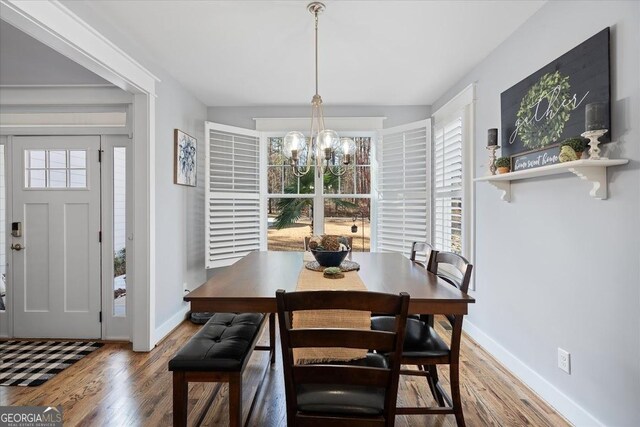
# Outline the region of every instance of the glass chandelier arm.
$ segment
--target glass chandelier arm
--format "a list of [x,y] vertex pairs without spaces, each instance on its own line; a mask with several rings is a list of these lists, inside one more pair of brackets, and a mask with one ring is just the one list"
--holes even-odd
[[348,169],[347,165],[330,166],[329,161],[330,160],[326,160],[327,165],[323,168],[325,172],[329,171],[328,172],[335,176],[341,176],[345,175]]
[[298,162],[292,159],[291,158],[290,163],[294,176],[299,177],[301,177],[305,175],[310,171],[311,165],[312,164],[308,164],[302,167],[298,166]]

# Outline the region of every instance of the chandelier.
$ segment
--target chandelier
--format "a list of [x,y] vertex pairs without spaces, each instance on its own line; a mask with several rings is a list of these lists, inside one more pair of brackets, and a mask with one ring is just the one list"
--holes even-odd
[[322,103],[322,99],[318,92],[318,15],[325,10],[325,4],[318,2],[312,2],[307,7],[308,11],[314,15],[315,31],[315,93],[311,101],[311,125],[309,139],[302,132],[296,131],[288,132],[285,136],[283,142],[284,155],[288,158],[293,174],[298,177],[306,175],[314,165],[319,177],[327,171],[336,176],[344,175],[352,161],[352,156],[355,150],[355,142],[350,138],[340,138],[336,131],[325,128]]

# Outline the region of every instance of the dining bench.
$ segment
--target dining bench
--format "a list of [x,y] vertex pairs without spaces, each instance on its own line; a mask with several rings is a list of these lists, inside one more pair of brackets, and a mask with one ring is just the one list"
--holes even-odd
[[[270,363],[275,362],[275,315],[258,313],[216,313],[210,319],[181,349],[169,362],[168,370],[173,372],[173,426],[187,426],[188,386],[189,382],[216,382],[229,384],[229,427],[240,427],[242,423],[242,376],[253,350],[270,351]],[[269,346],[260,346],[256,345],[268,320],[269,326]]]

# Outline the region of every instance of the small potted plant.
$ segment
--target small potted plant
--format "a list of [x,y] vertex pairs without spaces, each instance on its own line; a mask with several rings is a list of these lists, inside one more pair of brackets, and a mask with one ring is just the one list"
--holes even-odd
[[507,173],[510,171],[510,159],[507,157],[501,157],[497,159],[496,158],[495,165],[497,169],[500,174]]
[[572,137],[564,140],[560,145],[560,149],[562,150],[562,147],[567,146],[571,147],[576,154],[578,159],[580,159],[587,145],[588,139],[577,136],[576,137]]

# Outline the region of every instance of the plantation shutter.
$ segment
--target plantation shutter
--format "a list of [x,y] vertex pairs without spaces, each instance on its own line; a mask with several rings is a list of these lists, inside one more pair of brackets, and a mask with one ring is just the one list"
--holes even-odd
[[383,130],[381,144],[378,153],[378,181],[377,250],[398,252],[409,255],[413,241],[430,241],[430,231],[431,145],[430,119],[421,121]]
[[435,246],[438,250],[449,251],[462,254],[463,196],[463,132],[462,111],[453,118],[446,119],[441,125],[436,122],[434,133],[434,166],[435,170],[434,179],[435,206],[434,241]]
[[260,164],[259,133],[255,131],[207,122],[205,127],[206,141],[206,236],[206,268],[215,268],[229,265],[243,257],[251,251],[260,249],[260,216],[261,212],[260,195]]

